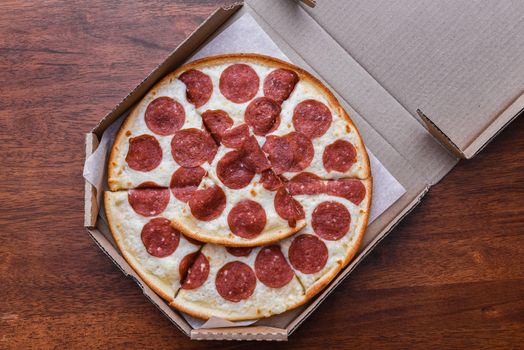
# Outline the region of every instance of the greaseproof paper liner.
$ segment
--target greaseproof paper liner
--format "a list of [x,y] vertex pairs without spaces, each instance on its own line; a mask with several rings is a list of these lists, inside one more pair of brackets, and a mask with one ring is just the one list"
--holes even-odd
[[[246,52],[262,54],[275,57],[286,61],[290,61],[278,47],[264,30],[259,26],[251,15],[245,14],[196,52],[189,61],[212,55],[231,53],[241,53]],[[103,204],[101,200],[103,191],[107,189],[107,178],[106,165],[110,150],[117,132],[128,111],[123,116],[119,118],[109,127],[105,130],[97,150],[86,160],[83,174],[85,179],[91,183],[97,190],[97,198],[100,210],[99,215],[106,222]],[[373,154],[368,150],[373,178],[373,194],[371,214],[369,220],[369,225],[406,192],[404,188],[391,174]],[[195,318],[181,312],[186,321],[195,329],[204,328],[217,328],[247,326],[259,322],[271,327],[271,317],[266,319],[258,320],[232,322],[217,317],[213,317],[206,321]],[[279,323],[286,318],[284,313],[279,315]],[[289,312],[297,313],[297,309]]]

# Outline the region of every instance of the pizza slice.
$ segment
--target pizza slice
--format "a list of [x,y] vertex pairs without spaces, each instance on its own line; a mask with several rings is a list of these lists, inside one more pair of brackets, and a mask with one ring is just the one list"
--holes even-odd
[[304,208],[307,224],[306,228],[294,235],[284,240],[280,244],[285,255],[305,289],[307,296],[312,297],[325,287],[352,258],[356,253],[365,232],[371,206],[372,183],[371,179],[362,180],[352,179],[323,180],[311,173],[300,173],[293,178],[285,185]]
[[266,189],[262,179],[267,176],[260,174],[255,174],[242,189],[231,189],[211,174],[204,178],[199,187],[189,200],[187,206],[182,210],[180,215],[173,218],[172,224],[176,229],[193,238],[202,241],[229,246],[246,247],[265,244],[277,241],[298,231],[305,226],[304,213],[302,207],[285,190],[271,191]]
[[176,201],[169,189],[161,188],[146,188],[126,191],[105,192],[104,201],[109,227],[116,243],[124,257],[131,266],[150,287],[166,300],[171,301],[180,287],[181,283],[192,261],[192,257],[201,249],[201,243],[186,237],[170,226],[170,219],[175,216],[180,209],[180,203]]
[[200,252],[199,256],[189,270],[186,278],[171,305],[177,309],[199,318],[207,319],[213,316],[233,321],[254,319],[271,316],[299,306],[306,301],[304,291],[301,285],[278,245],[249,248],[228,248],[218,245],[206,244]]
[[303,171],[313,173],[324,179],[339,178],[354,178],[365,179],[370,176],[370,166],[366,150],[357,129],[331,93],[312,78],[302,78],[296,85],[289,98],[283,101],[280,113],[280,122],[278,128],[263,137],[259,137],[259,141],[275,172],[289,178]]

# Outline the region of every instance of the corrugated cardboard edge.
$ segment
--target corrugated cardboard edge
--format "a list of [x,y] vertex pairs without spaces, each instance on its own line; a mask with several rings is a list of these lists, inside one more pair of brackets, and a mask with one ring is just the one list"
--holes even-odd
[[516,118],[524,113],[524,93],[523,93],[518,97],[505,109],[498,116],[487,128],[470,143],[464,151],[466,158],[469,159],[473,157],[481,151],[485,147],[503,130]]
[[417,109],[417,114],[423,122],[427,130],[447,149],[456,156],[463,159],[471,159],[485,147],[503,130],[516,118],[523,113],[524,109],[524,93],[518,97],[506,108],[468,145],[463,150],[449,137],[426,115],[419,109]]
[[300,326],[302,322],[306,320],[312,312],[314,312],[327,296],[329,296],[334,289],[349,275],[386,236],[394,229],[396,225],[418,205],[429,190],[431,186],[427,186],[417,195],[416,195],[412,202],[408,205],[383,229],[381,233],[376,236],[361,253],[359,253],[357,258],[352,261],[338,276],[335,280],[331,281],[328,287],[309,305],[307,309],[302,312],[296,319],[287,326],[288,334],[290,335]]
[[[85,184],[84,203],[84,227],[88,228],[92,228],[96,226],[96,222],[99,210],[98,206],[96,188],[90,183],[86,180],[84,180]],[[99,141],[96,135],[92,133],[87,133],[85,140],[85,160],[98,148]]]
[[314,8],[316,5],[316,0],[299,0],[308,6],[312,8]]
[[417,113],[420,118],[423,122],[426,128],[434,138],[438,141],[449,151],[454,155],[459,158],[466,158],[464,154],[460,149],[441,129],[430,119],[419,109],[417,109]]
[[197,340],[259,340],[282,341],[288,341],[288,331],[285,329],[263,326],[249,326],[247,327],[215,328],[205,329],[195,329],[191,331],[190,339]]

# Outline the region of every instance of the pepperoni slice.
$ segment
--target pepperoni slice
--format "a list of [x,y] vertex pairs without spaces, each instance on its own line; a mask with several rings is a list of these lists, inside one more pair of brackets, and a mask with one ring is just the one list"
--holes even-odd
[[305,214],[302,205],[297,201],[286,191],[284,187],[281,187],[277,192],[274,199],[274,203],[275,209],[278,215],[285,220],[287,220],[290,227],[296,227],[296,221],[305,218]]
[[255,272],[258,279],[267,286],[273,288],[280,288],[285,286],[293,279],[294,273],[281,251],[279,245],[273,245],[271,246],[263,247],[257,255],[255,262]]
[[308,234],[302,234],[295,238],[292,242],[289,248],[288,254],[290,262],[294,268],[305,274],[310,274],[318,272],[325,266],[328,258],[328,250],[324,242],[314,235]]
[[266,224],[267,219],[265,210],[260,204],[252,200],[246,199],[236,204],[231,210],[227,217],[228,225],[232,233],[240,237],[249,239],[258,236],[263,230]]
[[150,135],[144,135],[146,134],[129,139],[129,148],[125,160],[131,169],[144,172],[155,169],[161,162],[162,158],[162,150],[159,143],[156,138]]
[[169,97],[163,96],[156,99],[150,102],[145,112],[145,122],[148,128],[156,134],[165,136],[173,134],[183,126],[185,119],[185,111],[183,107],[180,103]]
[[144,226],[141,232],[141,239],[148,253],[151,255],[159,258],[171,255],[178,247],[180,239],[180,232],[170,226],[170,220],[163,218],[153,218],[146,224]]
[[324,135],[331,125],[332,119],[332,114],[326,105],[318,101],[309,99],[301,102],[295,107],[293,115],[293,123],[295,130],[302,133],[310,138],[315,138]]
[[198,129],[192,128],[180,130],[175,133],[171,142],[171,150],[174,160],[180,165],[184,167],[195,167],[200,165],[207,161],[211,163],[217,151],[217,146],[212,137],[208,133]]
[[248,125],[252,127],[255,135],[263,136],[275,130],[280,123],[280,118],[281,106],[275,101],[266,97],[260,97],[253,100],[246,109],[244,119]]
[[314,195],[323,193],[325,188],[324,184],[320,177],[312,173],[308,172],[304,172],[296,175],[285,185],[287,189],[291,195]]
[[332,195],[344,198],[350,201],[356,205],[359,205],[366,196],[366,189],[364,185],[361,181],[354,179],[339,179],[337,180],[332,180],[327,182],[326,189],[326,193]]
[[181,167],[173,173],[170,184],[170,187],[173,194],[178,200],[185,202],[189,201],[189,200],[201,182],[202,178],[205,176],[206,172],[202,167],[187,168]]
[[194,252],[186,255],[181,261],[179,265],[179,271],[180,281],[184,281],[187,275],[189,269],[198,255],[200,253],[198,252]]
[[227,130],[222,134],[221,139],[221,143],[225,146],[230,148],[234,148],[236,149],[241,148],[244,143],[249,137],[249,128],[247,124],[241,124],[231,129]]
[[238,257],[243,257],[247,256],[251,253],[252,249],[253,248],[247,247],[226,247],[226,250],[232,255]]
[[315,233],[322,238],[328,240],[339,240],[348,232],[351,219],[350,213],[346,207],[340,203],[333,201],[326,201],[319,204],[314,210],[312,214],[312,226]]
[[301,133],[297,132],[292,132],[283,136],[278,136],[270,135],[266,137],[266,141],[262,148],[264,152],[268,153],[268,158],[271,163],[276,174],[281,174],[285,172],[297,172],[301,171],[310,165],[314,155],[314,149],[311,140]]
[[263,86],[264,95],[280,103],[281,103],[288,98],[294,89],[299,80],[298,75],[294,72],[290,70],[284,69],[277,69],[273,71],[265,78]]
[[220,216],[226,205],[226,195],[220,187],[215,185],[207,188],[195,191],[188,203],[193,216],[202,221],[210,221]]
[[164,211],[169,201],[169,189],[149,188],[142,188],[140,189],[133,189],[128,192],[128,199],[129,203],[134,210],[134,211],[143,216],[154,216],[158,215]]
[[205,126],[208,130],[216,139],[219,143],[224,132],[233,126],[234,122],[227,112],[220,110],[208,110],[202,113],[203,122]]
[[225,299],[234,302],[247,299],[253,294],[256,286],[256,279],[255,274],[251,268],[246,264],[239,261],[234,261],[226,264],[217,272],[215,283],[216,288],[219,294]]
[[350,142],[343,140],[336,140],[335,142],[327,146],[326,147],[323,153],[323,163],[324,167],[328,172],[333,171],[344,172],[348,171],[351,167],[356,161],[356,151],[354,146]]
[[266,190],[275,191],[283,185],[282,180],[270,169],[263,171],[260,178],[260,182]]
[[194,69],[190,69],[180,75],[179,79],[186,85],[186,96],[188,101],[193,104],[198,108],[205,104],[211,96],[213,89],[212,81],[209,76],[202,72]]
[[222,94],[229,100],[235,103],[244,103],[252,99],[258,91],[260,81],[258,76],[254,69],[245,64],[235,64],[226,68],[221,74],[219,84],[219,88]]
[[223,156],[217,163],[216,170],[218,178],[228,187],[232,189],[239,189],[248,185],[254,177],[255,173],[254,171],[250,169],[244,164],[242,151],[230,151]]
[[256,173],[261,173],[266,170],[270,169],[271,166],[268,160],[264,154],[258,142],[254,136],[250,136],[252,137],[247,138],[242,145],[241,150],[243,158],[243,162],[246,167]]
[[[205,255],[199,252],[198,252],[193,261],[191,261],[191,257],[189,262],[193,263],[188,267],[187,274],[181,286],[184,289],[195,289],[203,285],[207,279],[209,274],[210,268],[209,262]],[[181,268],[184,261],[182,260],[180,267]],[[188,257],[187,255],[184,259]]]

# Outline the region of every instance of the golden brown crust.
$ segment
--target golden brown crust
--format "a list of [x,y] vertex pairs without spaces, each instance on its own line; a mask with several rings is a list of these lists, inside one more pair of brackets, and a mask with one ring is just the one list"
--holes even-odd
[[275,243],[285,238],[290,236],[304,228],[306,225],[305,221],[298,223],[296,227],[277,235],[273,235],[266,237],[242,241],[232,241],[222,237],[215,237],[211,235],[206,235],[201,233],[197,233],[189,229],[186,225],[181,223],[174,218],[171,222],[171,226],[178,230],[185,235],[198,241],[220,245],[234,247],[252,247]]
[[164,288],[159,285],[166,284],[156,277],[144,270],[140,264],[132,255],[128,253],[123,244],[118,233],[119,231],[115,224],[111,210],[109,210],[110,204],[109,192],[104,192],[104,204],[106,216],[108,221],[108,225],[112,234],[114,240],[123,256],[128,263],[146,284],[156,293],[168,302],[173,302],[176,291],[167,285]]

